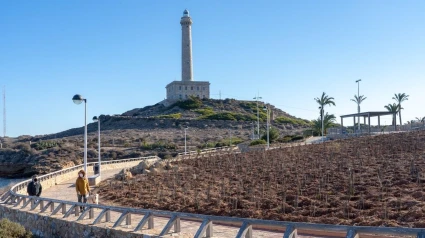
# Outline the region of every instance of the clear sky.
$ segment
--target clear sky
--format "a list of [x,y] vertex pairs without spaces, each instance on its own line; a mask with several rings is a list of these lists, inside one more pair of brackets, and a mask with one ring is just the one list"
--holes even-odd
[[[411,98],[403,104],[402,118],[404,122],[425,115],[425,0],[392,1],[388,0],[324,1],[281,1],[217,0],[213,1],[167,0],[160,1],[136,0],[58,1],[54,0],[32,1],[15,0],[2,2],[0,13],[0,84],[6,86],[7,136],[49,134],[84,125],[84,105],[74,105],[71,99],[77,92],[88,99],[88,119],[101,114],[116,114],[154,104],[164,99],[166,84],[181,77],[181,27],[179,22],[184,9],[188,9],[193,20],[192,24],[194,80],[211,82],[211,96],[218,99],[220,90],[223,98],[250,100],[259,92],[264,100],[295,116],[312,120],[318,117],[318,106],[313,99],[324,92],[335,98],[336,106],[325,109],[336,116],[356,112],[356,103],[349,101],[358,92],[355,80],[361,79],[360,94],[368,97],[361,107],[363,111],[385,111],[384,104],[393,103],[393,93],[407,93]],[[392,119],[388,116],[381,121],[389,125]],[[348,118],[344,125],[353,124]]]

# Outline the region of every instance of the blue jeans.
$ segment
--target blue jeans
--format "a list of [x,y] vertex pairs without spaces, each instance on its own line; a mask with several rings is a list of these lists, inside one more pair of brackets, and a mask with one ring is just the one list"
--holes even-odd
[[[87,203],[87,200],[86,195],[77,195],[78,197],[78,202],[81,203]],[[80,206],[80,210],[83,210],[84,207]]]

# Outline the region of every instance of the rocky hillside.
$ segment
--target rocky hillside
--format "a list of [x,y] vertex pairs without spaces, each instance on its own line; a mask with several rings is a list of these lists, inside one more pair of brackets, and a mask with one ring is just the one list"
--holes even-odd
[[[123,113],[122,116],[141,117],[178,117],[184,119],[214,119],[220,115],[228,115],[228,118],[222,118],[225,120],[230,120],[247,121],[256,120],[257,104],[255,101],[243,101],[232,99],[217,100],[215,99],[202,99],[192,98],[185,101],[179,101],[166,106],[169,103],[160,103],[142,108],[137,108]],[[262,102],[258,102],[258,107],[260,111],[260,116],[262,120],[265,120],[266,115],[264,109],[263,111],[264,106],[268,106],[272,112],[272,118],[284,117],[297,120],[300,119],[295,117],[270,104],[265,104]]]
[[[249,145],[257,120],[256,102],[239,101],[231,99],[221,100],[201,100],[193,98],[189,100],[182,101],[166,106],[158,104],[128,111],[120,115],[101,115],[101,154],[102,160],[108,160],[153,155],[157,155],[163,158],[168,158],[184,150],[184,128],[188,128],[186,132],[187,150],[193,150],[238,144],[244,142]],[[21,136],[17,138],[10,138],[2,144],[4,149],[0,149],[0,177],[23,177],[35,174],[41,174],[82,163],[84,145],[83,140],[84,127],[80,127],[53,134],[40,136]],[[283,141],[288,141],[289,136],[302,135],[303,131],[310,125],[309,121],[300,119],[272,106],[268,105],[271,109],[272,127]],[[97,123],[89,123],[88,128],[88,161],[97,161]],[[266,114],[262,109],[259,113],[260,119],[260,133],[264,135],[265,129]],[[263,108],[264,104],[260,102],[258,108]]]

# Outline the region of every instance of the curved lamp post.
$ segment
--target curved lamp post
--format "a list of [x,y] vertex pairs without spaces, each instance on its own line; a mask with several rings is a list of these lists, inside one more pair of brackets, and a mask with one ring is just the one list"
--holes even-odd
[[[357,97],[358,96],[357,100],[358,108],[358,113],[360,113],[360,102],[359,98],[360,100],[359,95],[359,86],[361,79],[355,81],[358,85],[358,93]],[[360,116],[358,116],[358,129],[359,133],[361,129],[360,126]],[[355,129],[355,126],[354,127]]]
[[84,122],[85,127],[84,134],[84,170],[86,173],[87,175],[87,128],[86,117],[87,111],[86,109],[87,99],[83,98],[81,95],[77,94],[75,95],[74,95],[72,99],[74,103],[78,105],[82,103],[83,102],[85,103],[85,107]]
[[101,149],[100,142],[101,144],[100,135],[100,117],[93,116],[93,121],[98,122],[98,166],[99,172],[98,170],[98,175],[101,176]]

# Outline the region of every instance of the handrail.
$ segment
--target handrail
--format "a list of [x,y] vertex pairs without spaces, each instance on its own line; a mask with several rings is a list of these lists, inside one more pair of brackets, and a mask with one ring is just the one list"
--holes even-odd
[[[26,207],[31,203],[31,210],[37,209],[41,212],[46,212],[49,207],[51,215],[57,214],[61,210],[64,217],[68,217],[71,213],[75,213],[77,220],[81,220],[89,213],[89,219],[93,220],[92,226],[96,224],[106,215],[106,220],[110,219],[109,212],[116,212],[121,214],[120,218],[116,221],[114,227],[118,226],[123,222],[124,218],[131,221],[131,214],[144,215],[134,230],[134,233],[138,231],[148,222],[149,229],[154,228],[153,217],[168,217],[169,221],[160,234],[168,233],[173,225],[175,232],[180,232],[181,228],[180,223],[180,219],[185,219],[198,220],[202,222],[195,236],[196,238],[201,237],[207,232],[212,237],[212,223],[217,222],[225,224],[234,223],[240,224],[240,228],[237,237],[242,236],[252,238],[252,232],[253,226],[260,226],[268,228],[281,228],[285,227],[285,233],[284,237],[291,237],[297,229],[302,229],[326,231],[341,232],[346,232],[347,236],[353,238],[360,234],[400,235],[415,235],[418,237],[425,237],[425,229],[417,228],[385,227],[355,226],[322,224],[268,220],[208,215],[178,212],[154,210],[103,205],[83,203],[40,197],[29,196],[16,193],[16,191],[27,185],[25,184],[31,180],[27,180],[14,185],[2,198],[5,204],[9,204],[17,207],[22,203],[21,209]],[[61,170],[38,177],[43,181],[65,172],[71,172],[79,169],[83,167],[84,166],[80,165]],[[159,157],[153,156],[141,158],[102,162],[102,164],[108,164],[128,162],[146,159],[153,159]],[[94,208],[103,210],[96,216],[94,216]],[[84,207],[85,209],[80,216],[78,206]],[[94,162],[88,164],[92,165],[97,164]],[[54,209],[54,204],[58,205]]]

